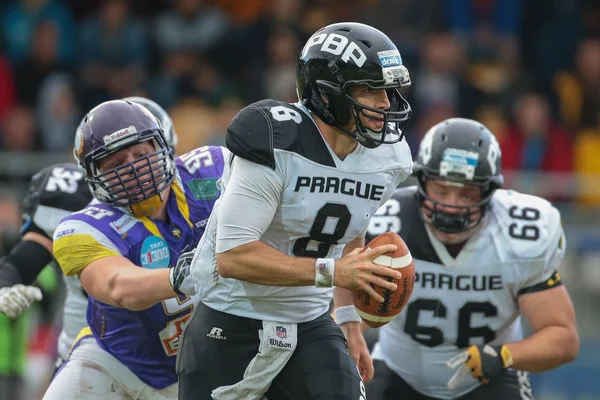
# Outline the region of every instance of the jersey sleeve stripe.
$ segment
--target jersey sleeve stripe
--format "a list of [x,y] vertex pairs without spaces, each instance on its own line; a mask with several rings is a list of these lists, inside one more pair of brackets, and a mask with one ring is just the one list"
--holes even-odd
[[560,275],[557,271],[554,271],[550,277],[546,280],[540,283],[521,289],[517,294],[519,296],[526,294],[537,292],[549,289],[563,285],[562,279]]
[[161,238],[164,239],[157,226],[154,222],[153,222],[147,217],[141,217],[140,220],[148,231],[150,231],[153,235]]
[[189,206],[187,203],[184,191],[183,191],[181,186],[181,182],[178,178],[172,186],[172,191],[173,189],[175,195],[178,208],[188,225],[193,229],[193,225],[191,221],[190,216]]
[[86,234],[72,234],[74,235],[65,236],[55,240],[53,248],[55,257],[66,276],[73,276],[77,274],[93,261],[103,258],[113,256],[121,256],[121,254],[111,249],[105,247],[98,243],[92,235]]
[[76,347],[78,347],[82,340],[93,336],[93,332],[92,332],[91,328],[87,327],[82,328],[80,332],[78,333],[69,350],[69,357],[73,351]]
[[92,262],[101,258],[112,256],[122,256],[122,254],[116,245],[103,233],[88,223],[78,220],[67,220],[59,225],[54,236],[53,250],[55,258],[66,276],[73,276],[79,273],[84,268]]

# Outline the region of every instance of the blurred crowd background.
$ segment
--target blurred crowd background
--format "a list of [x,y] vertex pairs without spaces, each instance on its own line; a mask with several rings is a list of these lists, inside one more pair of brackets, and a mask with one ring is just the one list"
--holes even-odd
[[[502,149],[507,187],[549,198],[561,209],[570,249],[562,271],[576,304],[583,345],[577,362],[534,378],[539,400],[600,399],[600,241],[600,1],[587,0],[1,0],[0,5],[0,255],[8,251],[19,237],[20,205],[30,177],[41,168],[56,162],[70,161],[75,129],[84,113],[102,101],[134,95],[148,96],[169,110],[179,137],[178,154],[206,144],[223,144],[228,123],[242,106],[265,97],[294,102],[296,61],[303,43],[315,30],[332,22],[349,21],[366,22],[383,31],[397,44],[414,84],[405,94],[415,111],[407,136],[415,155],[421,136],[434,124],[453,115],[481,120],[497,135]],[[1,390],[5,378],[21,377],[29,389],[26,398],[35,398],[43,389],[52,363],[62,289],[59,276],[50,268],[40,282],[47,294],[45,301],[22,320],[11,321],[0,315],[0,399],[10,399]]]

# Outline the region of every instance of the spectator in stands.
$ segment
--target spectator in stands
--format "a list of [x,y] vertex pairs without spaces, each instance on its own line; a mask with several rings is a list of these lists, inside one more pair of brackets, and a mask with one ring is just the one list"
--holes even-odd
[[142,23],[129,13],[129,5],[127,0],[108,0],[102,4],[99,14],[84,22],[81,27],[80,56],[83,79],[89,90],[86,97],[89,103],[85,108],[90,108],[102,101],[127,96],[133,92],[141,82],[148,65],[148,39],[146,30]]
[[[203,0],[175,0],[172,8],[158,15],[154,22],[153,35],[153,40],[157,48],[160,59],[160,70],[155,82],[154,87],[149,89],[154,99],[166,107],[172,107],[181,95],[180,88],[185,87],[194,74],[200,56],[217,46],[225,37],[229,28],[229,24],[226,14],[216,6],[210,6]],[[237,54],[226,47],[229,57],[228,62],[239,65],[240,60],[234,59]]]
[[173,9],[158,16],[154,30],[156,43],[162,55],[168,57],[172,54],[183,52],[187,53],[204,52],[219,43],[228,30],[229,23],[225,13],[217,7],[210,6],[206,0],[175,0]]
[[0,148],[4,151],[32,151],[36,149],[36,139],[35,122],[32,110],[24,106],[17,106],[7,113],[0,128]]
[[421,68],[417,69],[413,77],[413,85],[411,89],[415,110],[418,114],[419,109],[433,107],[454,107],[459,116],[470,117],[469,113],[477,102],[477,94],[463,76],[466,61],[463,48],[455,36],[448,33],[427,35],[421,42],[421,51],[420,58]]
[[514,105],[514,122],[508,129],[500,141],[502,151],[503,169],[510,170],[522,170],[546,172],[571,172],[573,167],[573,153],[572,139],[570,133],[560,126],[557,122],[552,119],[549,106],[545,98],[534,92],[529,92],[522,95]]
[[560,113],[563,120],[574,132],[583,129],[594,129],[597,125],[597,118],[600,107],[600,39],[594,38],[586,38],[579,44],[575,58],[575,72],[563,72],[557,75],[554,80],[555,88],[559,96]]
[[179,92],[182,97],[194,97],[201,100],[207,105],[211,107],[215,107],[219,106],[223,99],[238,95],[238,90],[234,84],[221,74],[219,70],[212,65],[206,60],[199,60],[195,65],[189,80],[185,80]]
[[596,206],[600,206],[600,176],[600,106],[596,111],[596,121],[595,125],[584,129],[578,133],[575,139],[574,152],[575,165],[574,167],[577,174],[579,190],[578,200],[580,204]]
[[80,121],[81,117],[77,103],[74,94],[71,78],[65,74],[57,74],[48,77],[40,88],[39,100],[36,109],[36,121],[39,128],[42,148],[47,151],[54,152],[67,152],[71,150],[73,146],[73,135]]
[[29,53],[30,46],[39,23],[43,21],[51,21],[57,29],[57,59],[62,63],[67,63],[72,61],[74,57],[74,25],[70,11],[60,1],[50,0],[18,0],[9,4],[0,17],[0,30],[5,40],[7,53],[11,62],[15,65],[27,57]]
[[15,74],[19,99],[21,104],[33,107],[37,102],[38,90],[45,78],[56,72],[67,70],[60,62],[58,55],[59,38],[58,37],[59,33],[55,23],[49,20],[38,23],[30,46],[29,53],[15,68]]
[[296,33],[290,28],[281,27],[273,32],[270,36],[267,43],[267,68],[263,70],[263,75],[260,81],[264,89],[264,97],[278,99],[285,101],[293,102],[297,101],[296,86],[296,71],[298,55],[301,49],[301,43]]
[[0,91],[0,122],[7,112],[16,104],[17,100],[16,85],[11,67],[4,55],[0,51],[0,88],[2,88]]

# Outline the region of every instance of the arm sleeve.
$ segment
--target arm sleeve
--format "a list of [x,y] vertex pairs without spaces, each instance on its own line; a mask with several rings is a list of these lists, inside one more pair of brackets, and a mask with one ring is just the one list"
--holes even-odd
[[33,240],[25,240],[18,243],[11,251],[7,257],[0,258],[0,287],[5,287],[20,284],[31,285],[45,266],[52,260],[52,256],[44,246]]
[[225,191],[220,201],[217,231],[216,253],[221,253],[231,249],[254,241],[259,240],[271,223],[279,205],[284,184],[284,180],[281,169],[275,170],[263,165],[257,164],[239,157],[235,157]]

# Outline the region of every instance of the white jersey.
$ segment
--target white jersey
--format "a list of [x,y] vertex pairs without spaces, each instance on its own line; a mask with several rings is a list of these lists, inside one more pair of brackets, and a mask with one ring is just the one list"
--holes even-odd
[[[405,141],[369,149],[360,146],[343,160],[338,159],[321,135],[308,110],[301,106],[270,100],[265,100],[247,107],[233,120],[228,133],[228,148],[235,156],[231,170],[224,172],[222,183],[225,193],[212,214],[192,266],[192,273],[199,286],[201,300],[211,308],[244,317],[288,323],[297,323],[310,321],[327,312],[332,298],[332,289],[312,286],[298,287],[267,286],[220,277],[217,270],[215,254],[237,246],[225,244],[235,242],[235,238],[223,237],[218,219],[233,211],[227,207],[243,209],[243,204],[228,205],[228,190],[243,191],[244,198],[252,198],[256,182],[265,179],[263,185],[274,186],[274,216],[259,237],[262,242],[290,256],[317,258],[340,258],[345,244],[365,234],[370,218],[386,200],[390,198],[394,190],[412,171],[412,161],[409,148]],[[231,171],[247,176],[248,188],[229,188]]]
[[523,336],[519,318],[518,296],[522,294],[550,288],[562,284],[556,271],[564,255],[566,244],[558,210],[544,199],[511,191],[497,190],[493,196],[490,210],[483,219],[480,227],[465,245],[456,258],[452,258],[443,244],[433,236],[417,214],[418,203],[415,197],[416,187],[398,190],[370,222],[369,234],[374,236],[391,227],[405,239],[414,259],[417,273],[414,289],[409,304],[397,318],[379,330],[379,341],[373,352],[373,358],[382,360],[417,391],[429,396],[444,399],[455,399],[476,388],[480,383],[472,378],[465,379],[454,391],[447,388],[447,383],[455,371],[446,366],[446,361],[471,345],[488,343],[497,344],[521,340]]
[[[28,193],[24,200],[23,211],[24,223],[22,233],[33,231],[43,234],[52,239],[56,229],[62,219],[73,212],[78,211],[85,207],[92,198],[83,175],[75,164],[66,163],[53,165],[42,170],[32,177]],[[66,296],[63,311],[62,331],[59,338],[58,351],[60,357],[66,359],[70,346],[80,330],[86,326],[87,295],[83,292],[77,276],[69,277],[63,276],[66,289]]]

